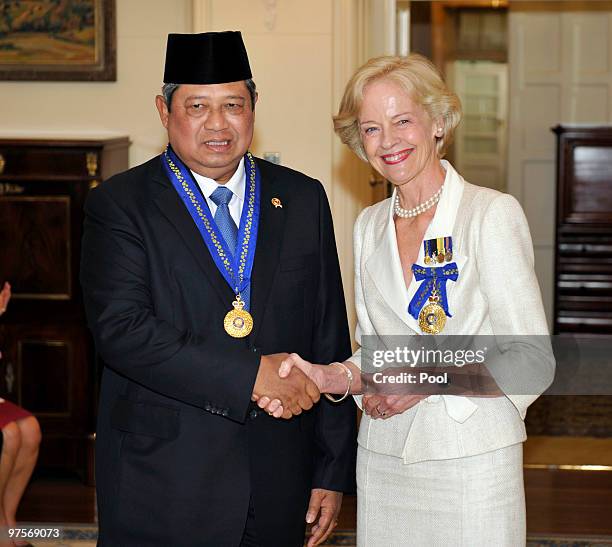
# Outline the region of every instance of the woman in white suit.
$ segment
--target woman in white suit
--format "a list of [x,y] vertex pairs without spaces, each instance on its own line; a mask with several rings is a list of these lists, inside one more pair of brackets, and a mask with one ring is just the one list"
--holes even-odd
[[[519,204],[512,196],[469,184],[442,158],[462,115],[457,95],[448,90],[434,66],[422,56],[414,54],[404,58],[384,57],[370,60],[356,72],[346,87],[338,115],[334,117],[335,130],[343,142],[395,186],[392,197],[365,209],[358,217],[354,228],[355,295],[358,324],[355,340],[363,346],[368,336],[445,334],[510,336],[547,335],[547,327],[534,267],[533,249],[527,222]],[[365,413],[360,425],[357,471],[358,497],[358,545],[365,547],[425,546],[514,547],[525,545],[526,533],[521,443],[527,438],[523,421],[527,408],[553,378],[554,360],[545,343],[526,343],[510,362],[490,372],[497,383],[497,397],[375,393],[356,398]],[[362,346],[348,361],[330,366],[312,365],[294,354],[281,366],[281,376],[297,365],[316,381],[322,393],[362,394]],[[531,389],[506,389],[509,377],[531,375]],[[258,403],[276,416],[283,409],[280,402],[263,399]],[[435,276],[449,278],[429,285],[438,291],[425,291],[426,284]]]

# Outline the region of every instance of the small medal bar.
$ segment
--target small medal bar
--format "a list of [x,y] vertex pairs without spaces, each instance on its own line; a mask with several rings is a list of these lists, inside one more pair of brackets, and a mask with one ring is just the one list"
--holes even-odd
[[431,239],[423,241],[424,249],[424,261],[426,265],[441,264],[451,262],[453,258],[452,245],[452,237],[450,236]]

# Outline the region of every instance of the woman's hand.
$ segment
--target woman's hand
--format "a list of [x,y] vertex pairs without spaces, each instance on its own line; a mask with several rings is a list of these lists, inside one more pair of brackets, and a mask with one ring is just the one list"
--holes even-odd
[[9,283],[5,282],[3,287],[0,293],[0,316],[5,312],[11,297],[11,287]]
[[326,386],[326,372],[327,366],[313,364],[303,359],[296,353],[291,353],[281,364],[279,370],[279,375],[282,379],[288,377],[293,367],[297,367],[313,381],[318,387],[320,392],[323,393]]
[[364,395],[362,401],[363,409],[365,413],[374,419],[387,419],[395,415],[400,414],[411,408],[429,395],[407,394],[405,395]]

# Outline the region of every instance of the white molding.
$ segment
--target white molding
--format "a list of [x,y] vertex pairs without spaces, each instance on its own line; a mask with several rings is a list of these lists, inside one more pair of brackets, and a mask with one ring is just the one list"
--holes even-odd
[[400,56],[407,56],[410,52],[410,16],[411,14],[409,5],[402,4],[398,4],[396,10],[396,15],[397,19],[396,24],[396,49],[395,53]]
[[192,0],[192,30],[194,33],[209,32],[212,19],[212,0]]
[[[361,210],[371,203],[371,190],[368,182],[370,169],[335,136],[332,142],[332,177],[329,197],[333,214],[337,246],[342,273],[347,310],[352,335],[356,322],[354,299],[354,264],[352,238],[354,221]],[[346,84],[354,72],[368,57],[367,31],[368,19],[368,0],[333,0],[332,55],[332,113],[337,112]]]
[[385,55],[394,55],[396,52],[396,0],[363,0],[366,15],[367,13],[367,22],[364,32],[366,42],[367,54],[367,58]]

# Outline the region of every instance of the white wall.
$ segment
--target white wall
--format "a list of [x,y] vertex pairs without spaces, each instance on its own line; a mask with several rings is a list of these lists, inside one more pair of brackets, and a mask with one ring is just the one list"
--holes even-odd
[[331,141],[332,137],[330,113],[331,69],[332,12],[332,3],[327,0],[285,0],[278,3],[270,30],[265,22],[273,17],[273,12],[266,12],[265,2],[246,0],[214,0],[211,5],[205,31],[241,30],[248,53],[254,80],[258,86],[259,98],[256,109],[256,123],[255,138],[252,149],[258,155],[268,151],[280,152],[282,163],[304,172],[328,184],[331,178]]
[[107,133],[128,135],[132,141],[130,152],[130,165],[139,164],[160,152],[166,141],[165,132],[160,124],[153,98],[160,91],[163,74],[166,38],[169,32],[191,32],[191,0],[117,0],[117,82],[0,82],[0,131],[3,136],[45,136],[49,134],[88,135],[96,136]]

